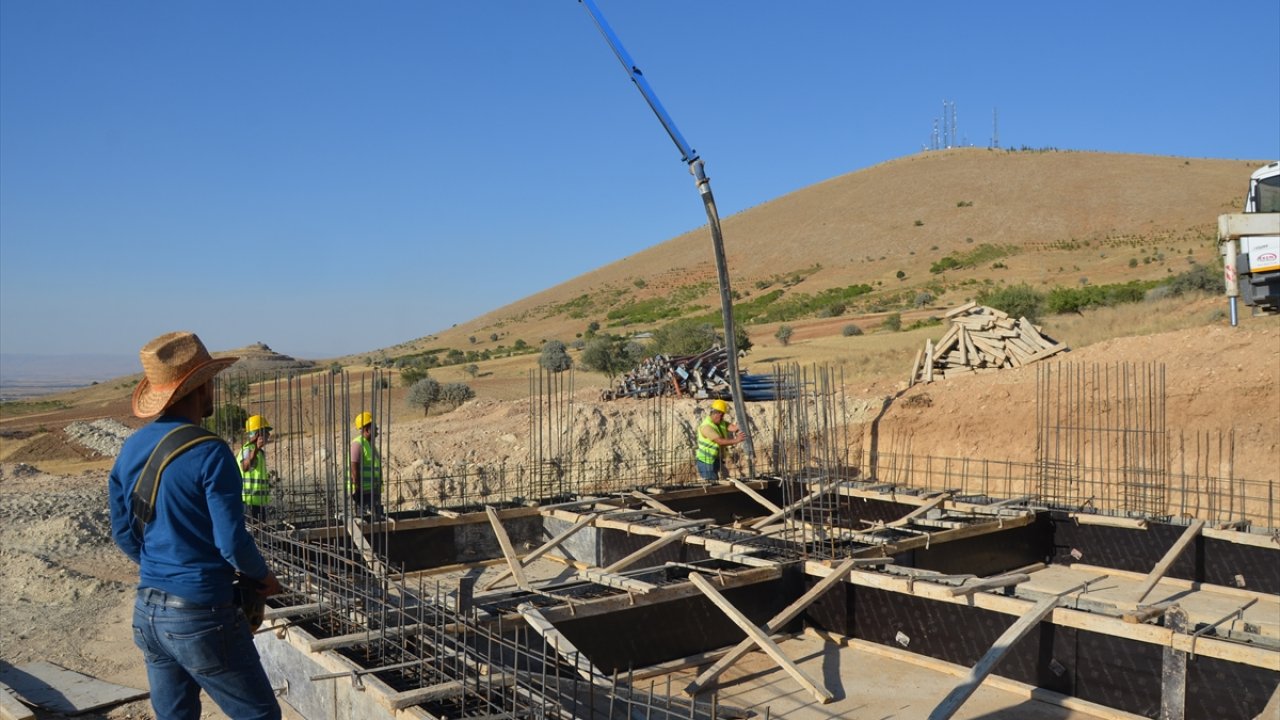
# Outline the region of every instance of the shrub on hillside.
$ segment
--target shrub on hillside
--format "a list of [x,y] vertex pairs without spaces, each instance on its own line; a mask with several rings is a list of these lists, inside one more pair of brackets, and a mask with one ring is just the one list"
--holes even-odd
[[893,332],[901,331],[902,325],[901,315],[898,313],[892,313],[886,317],[882,325],[887,330]]
[[[673,356],[692,355],[702,353],[716,345],[723,345],[724,340],[722,330],[715,324],[695,318],[675,321],[654,331],[653,336],[656,352]],[[747,351],[752,347],[748,334],[741,324],[735,324],[735,336],[736,346],[739,351]]]
[[469,385],[459,382],[452,382],[446,384],[440,388],[439,395],[440,402],[456,407],[469,400],[475,398],[475,392]]
[[593,338],[586,344],[581,357],[582,365],[587,369],[605,374],[611,382],[617,375],[638,363],[641,356],[636,352],[637,344],[628,342],[623,338],[603,333]]
[[1168,283],[1169,291],[1172,295],[1177,296],[1190,292],[1222,293],[1224,286],[1221,271],[1206,265],[1199,265],[1169,279]]
[[1003,311],[1014,317],[1025,317],[1033,321],[1037,320],[1042,311],[1044,304],[1044,296],[1025,283],[1017,285],[982,291],[975,300],[980,304]]
[[788,346],[793,333],[793,328],[787,324],[779,325],[774,337],[784,346]]
[[847,337],[852,336],[858,336],[863,334],[863,331],[858,325],[850,324],[843,327],[842,331],[842,335]]

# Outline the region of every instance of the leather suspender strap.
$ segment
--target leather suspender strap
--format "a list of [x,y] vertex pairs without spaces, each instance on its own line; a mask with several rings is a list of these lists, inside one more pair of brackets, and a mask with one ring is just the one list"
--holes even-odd
[[131,506],[134,533],[141,539],[144,526],[154,519],[156,501],[161,474],[172,460],[193,446],[202,442],[213,440],[220,440],[219,436],[199,426],[192,424],[184,424],[166,434],[153,450],[133,487],[131,495]]

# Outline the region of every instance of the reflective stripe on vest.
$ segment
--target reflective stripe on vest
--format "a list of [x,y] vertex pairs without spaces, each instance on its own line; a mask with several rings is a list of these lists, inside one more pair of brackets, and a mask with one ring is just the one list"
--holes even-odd
[[708,426],[712,427],[721,438],[728,438],[728,422],[718,424],[714,423],[709,415],[704,418],[699,426],[697,436],[698,443],[696,455],[697,460],[706,464],[714,464],[719,454],[720,446],[703,434],[702,429]]
[[[247,471],[242,469],[242,500],[245,505],[256,506],[264,506],[269,504],[269,485],[265,457],[265,451],[259,450],[254,462]],[[241,457],[254,445],[253,440],[242,445]]]
[[[360,493],[369,493],[380,494],[382,477],[380,457],[367,439],[362,435],[357,438],[361,446]],[[349,476],[346,485],[348,493],[353,493],[356,489],[352,480]]]

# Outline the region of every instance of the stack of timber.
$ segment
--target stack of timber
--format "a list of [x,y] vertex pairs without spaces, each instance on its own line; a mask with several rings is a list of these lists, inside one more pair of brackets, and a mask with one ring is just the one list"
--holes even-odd
[[[615,385],[601,392],[601,400],[613,400],[621,398],[640,398],[670,395],[681,397],[731,399],[731,385],[728,372],[727,350],[721,347],[714,347],[698,355],[680,356],[657,355],[644,359],[639,366],[625,373]],[[745,400],[772,400],[778,396],[777,384],[773,376],[741,374],[741,383]]]
[[1000,310],[970,302],[946,312],[943,318],[949,320],[949,328],[936,343],[931,340],[916,355],[908,385],[975,373],[992,372],[1000,369],[1020,367],[1070,349],[1044,334],[1041,329],[1024,317],[1015,319]]

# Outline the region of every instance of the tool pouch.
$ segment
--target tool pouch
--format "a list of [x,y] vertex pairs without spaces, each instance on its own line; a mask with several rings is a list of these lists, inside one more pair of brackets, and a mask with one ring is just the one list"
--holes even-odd
[[241,573],[236,573],[233,585],[233,601],[244,614],[250,626],[252,632],[256,632],[263,623],[265,614],[265,598],[260,591],[262,583]]

